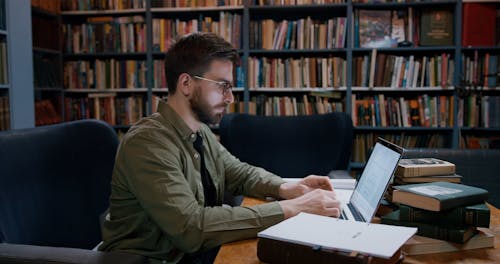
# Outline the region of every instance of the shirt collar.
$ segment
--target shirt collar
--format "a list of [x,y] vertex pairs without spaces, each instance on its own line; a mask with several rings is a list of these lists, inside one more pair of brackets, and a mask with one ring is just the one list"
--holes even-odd
[[196,138],[196,133],[191,130],[191,129],[174,109],[165,101],[161,100],[158,105],[158,112],[164,117],[166,121],[170,123],[179,134],[183,140],[188,140],[186,141],[194,142]]

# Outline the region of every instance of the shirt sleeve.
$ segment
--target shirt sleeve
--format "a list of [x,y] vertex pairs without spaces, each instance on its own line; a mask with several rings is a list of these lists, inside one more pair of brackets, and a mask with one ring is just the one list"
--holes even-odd
[[[275,202],[249,207],[206,207],[198,201],[182,170],[185,163],[178,147],[170,142],[158,142],[149,137],[137,136],[122,146],[126,158],[120,161],[122,172],[127,175],[128,184],[139,202],[149,216],[161,229],[169,240],[180,250],[186,252],[193,252],[206,248],[211,248],[228,242],[255,237],[258,232],[283,220],[283,213],[279,204]],[[275,192],[274,188],[276,184],[273,180],[266,179],[259,177],[245,182],[245,190],[252,191],[265,186],[268,181],[272,186],[262,192],[262,194]],[[247,167],[238,170],[246,170],[249,175],[251,169]],[[252,173],[264,173],[259,170]],[[227,166],[231,169],[237,169],[231,166]]]
[[230,153],[226,148],[220,145],[220,155],[224,162],[226,181],[226,188],[230,193],[237,194],[241,194],[258,198],[263,198],[268,197],[279,198],[279,186],[285,182],[282,178],[262,168],[256,167],[241,161]]

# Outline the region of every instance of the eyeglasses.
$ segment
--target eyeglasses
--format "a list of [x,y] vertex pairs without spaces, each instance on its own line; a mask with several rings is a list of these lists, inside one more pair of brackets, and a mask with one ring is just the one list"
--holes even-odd
[[217,81],[210,79],[209,79],[195,75],[193,77],[200,80],[203,80],[211,82],[217,84],[218,88],[222,91],[222,95],[225,96],[231,92],[233,87],[233,86],[230,82],[224,81]]

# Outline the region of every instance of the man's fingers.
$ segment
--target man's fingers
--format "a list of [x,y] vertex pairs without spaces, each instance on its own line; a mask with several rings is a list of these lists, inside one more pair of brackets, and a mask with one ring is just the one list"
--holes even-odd
[[326,216],[335,217],[337,218],[340,217],[340,210],[337,208],[330,208],[326,210],[326,214],[325,214]]

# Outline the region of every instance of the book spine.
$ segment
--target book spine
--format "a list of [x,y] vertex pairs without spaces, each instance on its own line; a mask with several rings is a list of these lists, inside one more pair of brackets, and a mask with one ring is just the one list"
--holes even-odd
[[469,205],[479,203],[484,201],[488,199],[488,194],[487,192],[485,193],[471,194],[471,195],[460,197],[454,197],[449,199],[445,199],[441,200],[441,206],[440,211],[455,208],[459,206],[465,205]]
[[475,228],[473,227],[469,227],[466,229],[458,229],[443,227],[435,225],[414,222],[404,221],[392,219],[382,218],[381,221],[382,224],[396,225],[399,226],[414,227],[418,228],[417,235],[438,239],[444,240],[457,243],[464,243],[475,233],[470,230]]
[[[271,239],[263,238],[259,238],[257,245],[257,255],[260,261],[267,263],[282,263],[286,264],[303,263],[325,263],[326,260],[336,263],[347,263],[351,264],[358,263],[368,263],[368,257],[359,254],[352,256],[347,253],[337,252],[331,252],[313,249],[313,247]],[[374,260],[380,260],[382,259],[374,258]]]
[[403,168],[401,172],[397,171],[396,174],[401,176],[408,177],[414,177],[430,175],[447,175],[455,173],[455,169],[454,166],[447,166],[435,167],[437,166],[430,167],[420,166],[422,167],[415,166],[417,167],[413,167]]
[[485,227],[488,228],[490,221],[490,210],[484,203],[476,206],[469,206],[456,208],[448,211],[440,212],[435,212],[424,210],[401,204],[400,207],[400,220],[403,221],[426,223],[434,223],[440,226],[448,226],[458,228],[458,227],[463,228],[467,226]]

